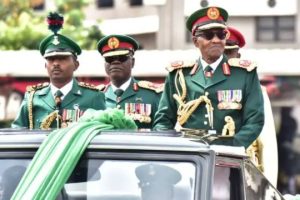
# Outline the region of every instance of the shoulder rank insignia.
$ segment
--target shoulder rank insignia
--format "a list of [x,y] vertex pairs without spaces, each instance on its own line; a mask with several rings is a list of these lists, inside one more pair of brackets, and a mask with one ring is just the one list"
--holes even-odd
[[38,90],[46,87],[49,86],[49,82],[43,82],[45,83],[40,83],[36,85],[31,85],[26,87],[26,92],[30,92]]
[[139,87],[149,89],[155,91],[157,93],[161,93],[163,91],[164,85],[164,84],[153,83],[149,81],[139,81],[138,84]]
[[170,64],[170,65],[166,67],[166,70],[170,72],[171,72],[177,69],[187,68],[194,67],[194,66],[196,62],[194,61],[176,61],[171,63]]
[[247,70],[249,72],[256,68],[257,66],[257,64],[256,63],[249,60],[242,60],[238,58],[232,58],[228,60],[228,63],[230,66],[243,68]]
[[99,84],[101,85],[96,86],[97,89],[101,91],[105,91],[107,88],[108,87],[104,84]]
[[89,83],[83,82],[79,82],[78,85],[82,87],[90,89],[99,91],[99,89],[94,85]]

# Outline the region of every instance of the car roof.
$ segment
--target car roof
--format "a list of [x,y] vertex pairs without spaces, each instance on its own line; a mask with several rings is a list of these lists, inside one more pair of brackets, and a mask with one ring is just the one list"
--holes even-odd
[[[205,152],[214,151],[218,155],[245,157],[245,149],[242,147],[234,147],[215,145],[210,145],[204,141],[199,139],[182,137],[184,136],[180,132],[170,131],[157,132],[151,131],[137,131],[115,130],[110,131],[105,131],[95,137],[89,144],[88,149],[111,149],[144,150],[170,151],[199,152]],[[2,129],[0,132],[0,148],[18,149],[19,148],[38,148],[43,141],[51,131],[31,130]]]

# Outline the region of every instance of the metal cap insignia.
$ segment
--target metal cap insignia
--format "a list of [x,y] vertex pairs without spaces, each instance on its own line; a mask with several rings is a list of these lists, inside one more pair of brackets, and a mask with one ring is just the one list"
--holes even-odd
[[57,36],[54,36],[54,38],[52,44],[57,45],[61,42],[59,41]]
[[207,14],[208,18],[212,19],[213,20],[218,19],[220,15],[220,13],[218,9],[214,7],[212,7],[207,10]]
[[113,37],[108,40],[108,45],[110,49],[114,49],[118,48],[120,43],[118,39],[115,37]]

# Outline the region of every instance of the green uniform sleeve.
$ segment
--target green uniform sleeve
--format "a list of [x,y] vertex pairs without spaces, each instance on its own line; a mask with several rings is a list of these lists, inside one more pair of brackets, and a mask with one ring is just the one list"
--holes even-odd
[[173,91],[171,85],[172,87],[171,75],[168,75],[165,82],[164,86],[164,90],[161,97],[158,108],[158,110],[156,113],[154,121],[154,130],[167,130],[174,129],[177,119],[177,106],[174,99],[173,100],[173,95],[175,92]]
[[16,119],[12,122],[11,127],[14,128],[29,128],[29,124],[28,111],[28,103],[29,93],[26,92],[18,113]]

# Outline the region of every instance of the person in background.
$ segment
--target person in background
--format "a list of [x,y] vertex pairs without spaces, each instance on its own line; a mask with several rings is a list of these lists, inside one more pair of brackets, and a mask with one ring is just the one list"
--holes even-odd
[[224,54],[226,55],[228,59],[233,58],[240,58],[241,56],[240,51],[239,53],[240,48],[244,47],[246,43],[244,38],[242,34],[236,29],[232,27],[228,27],[227,29],[228,31],[228,35],[226,41]]
[[[263,86],[261,86],[263,95],[264,103],[264,120],[265,122],[262,130],[260,135],[251,145],[247,150],[248,155],[252,158],[252,160],[256,165],[264,174],[275,187],[277,185],[278,169],[278,161],[276,133],[271,104],[266,88]],[[239,59],[239,61],[242,61],[240,51],[241,48],[245,46],[246,42],[244,37],[241,32],[236,29],[232,27],[228,27],[228,36],[226,42],[224,54],[230,59]]]
[[132,72],[135,62],[134,54],[139,46],[137,41],[131,37],[124,35],[107,35],[98,42],[98,50],[105,60],[105,70],[111,82],[105,86],[103,85],[99,87],[104,91],[106,99],[106,106],[109,108],[114,108],[116,107],[124,110],[126,115],[131,116],[136,123],[139,129],[151,129],[153,124],[154,116],[157,110],[162,90],[161,85],[146,81],[138,81],[132,76]]
[[16,116],[20,106],[23,99],[23,95],[20,91],[15,90],[13,86],[14,78],[9,75],[5,75],[7,76],[0,76],[0,128],[7,128],[11,126],[11,122],[15,119]]
[[104,94],[95,87],[86,83],[79,83],[73,76],[74,72],[78,69],[79,65],[77,58],[81,53],[81,49],[74,41],[67,37],[57,33],[63,23],[63,17],[55,13],[51,13],[48,17],[49,29],[53,30],[53,34],[45,38],[40,44],[39,50],[45,61],[45,67],[49,76],[50,82],[28,87],[18,115],[12,125],[13,128],[23,127],[31,129],[47,129],[65,127],[72,122],[76,122],[86,109],[90,108],[98,110],[106,109]]
[[[228,14],[225,9],[218,7],[207,7],[196,11],[188,18],[186,25],[189,31],[191,31],[194,45],[201,52],[201,56],[195,61],[187,62],[181,61],[172,63],[168,68],[169,74],[166,79],[165,86],[156,116],[155,115],[154,129],[159,130],[165,130],[174,129],[177,123],[184,129],[199,129],[206,130],[209,134],[213,134],[217,137],[209,141],[212,144],[218,144],[234,146],[243,146],[246,148],[258,137],[262,129],[264,122],[264,107],[261,89],[258,77],[254,63],[250,63],[228,62],[227,57],[223,55],[228,32],[226,24]],[[220,137],[221,133],[226,133],[227,131],[235,134],[231,136]]]
[[293,114],[293,106],[285,106],[281,108],[281,120],[278,138],[279,165],[280,173],[278,183],[278,187],[284,194],[288,193],[289,194],[297,194],[297,173],[298,165],[296,164],[298,159],[296,151],[293,147],[293,143],[297,135],[298,124]]
[[174,189],[176,184],[180,181],[182,177],[179,171],[169,166],[168,166],[157,164],[146,164],[140,166],[136,168],[135,173],[140,182],[138,184],[141,191],[142,200],[159,200],[157,199],[166,200],[170,200],[174,199]]

